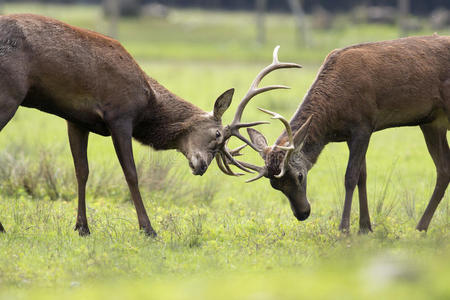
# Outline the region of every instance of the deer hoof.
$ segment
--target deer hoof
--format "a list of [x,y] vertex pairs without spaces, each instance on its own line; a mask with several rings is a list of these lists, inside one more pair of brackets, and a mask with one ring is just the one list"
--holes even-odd
[[339,231],[340,231],[345,234],[349,234],[350,232],[350,225],[348,221],[343,220],[340,224],[339,227]]
[[78,222],[75,226],[74,230],[77,231],[78,231],[80,237],[81,235],[82,237],[90,235],[90,231],[87,224],[78,224]]
[[427,230],[428,228],[419,224],[418,226],[417,224],[416,230],[417,230],[421,232],[427,232]]
[[140,228],[142,229],[146,236],[153,238],[156,238],[157,236],[157,234],[151,226],[147,227]]
[[358,233],[359,234],[367,234],[373,232],[371,226],[367,226],[369,227],[363,226],[365,227],[360,227]]
[[367,234],[371,232],[373,232],[372,229],[371,225],[370,220],[360,220],[359,229],[359,234]]

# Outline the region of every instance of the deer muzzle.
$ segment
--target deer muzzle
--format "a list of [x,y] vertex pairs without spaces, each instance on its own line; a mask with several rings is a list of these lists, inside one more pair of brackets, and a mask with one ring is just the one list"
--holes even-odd
[[310,208],[309,210],[302,212],[293,211],[294,216],[300,221],[304,221],[305,220],[309,217],[310,213]]
[[189,161],[189,165],[192,171],[193,176],[194,175],[198,175],[202,176],[206,171],[208,167],[208,162],[203,158],[199,155],[193,155]]
[[297,220],[302,221],[306,220],[309,216],[311,211],[311,208],[309,203],[306,199],[299,201],[297,199],[293,199],[289,198],[290,202],[291,209],[294,215],[297,219]]

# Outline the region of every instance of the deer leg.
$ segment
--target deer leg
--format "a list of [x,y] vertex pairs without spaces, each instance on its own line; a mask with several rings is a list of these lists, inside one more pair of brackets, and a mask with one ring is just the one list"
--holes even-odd
[[367,178],[366,163],[365,156],[364,158],[361,167],[358,183],[359,207],[360,212],[359,229],[359,233],[367,233],[372,231],[369,212],[368,208],[367,193],[366,184]]
[[446,136],[447,128],[443,127],[435,127],[431,125],[420,126],[426,141],[427,147],[436,167],[437,175],[434,191],[427,207],[416,228],[418,231],[426,231],[430,223],[434,213],[441,200],[442,199],[449,184],[450,178],[450,151]]
[[131,122],[127,124],[118,124],[110,128],[111,133],[115,149],[126,179],[136,211],[140,228],[149,236],[156,237],[156,233],[152,227],[143,203],[142,200],[138,185],[138,179],[132,149],[132,131]]
[[350,216],[353,193],[356,186],[360,180],[360,175],[363,163],[365,159],[365,155],[367,150],[370,138],[370,132],[368,133],[361,133],[352,138],[348,141],[349,153],[349,159],[346,171],[345,178],[345,199],[341,222],[339,228],[343,232],[348,233],[350,225]]
[[78,187],[78,208],[76,224],[74,230],[78,231],[80,236],[85,236],[90,234],[90,232],[87,221],[86,213],[85,194],[86,184],[88,179],[89,171],[87,151],[89,132],[73,123],[68,122],[68,133],[70,146],[74,164]]
[[[13,117],[19,106],[20,102],[15,100],[9,96],[3,95],[0,94],[0,130],[1,131],[11,119]],[[0,222],[0,232],[5,232],[5,230],[2,224]]]

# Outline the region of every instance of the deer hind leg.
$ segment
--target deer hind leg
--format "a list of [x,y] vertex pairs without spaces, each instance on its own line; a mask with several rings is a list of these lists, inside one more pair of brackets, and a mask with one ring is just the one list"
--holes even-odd
[[76,224],[74,230],[78,231],[80,236],[85,236],[91,234],[88,226],[86,214],[85,193],[86,185],[89,174],[89,170],[87,154],[87,150],[89,131],[81,128],[73,123],[68,122],[68,133],[70,146],[74,164],[78,188],[78,208]]
[[[349,232],[351,207],[354,189],[355,189],[358,182],[361,182],[361,187],[365,187],[365,175],[361,180],[360,177],[361,173],[370,138],[371,133],[369,131],[365,132],[360,132],[348,141],[349,153],[349,159],[345,176],[345,199],[341,222],[339,228],[343,232]],[[368,209],[367,212],[367,216],[362,214],[364,226],[366,226],[367,219],[370,222],[368,218]],[[367,206],[367,197],[364,197],[359,200],[364,201],[363,206]]]
[[[18,100],[17,97],[13,97],[4,92],[2,94],[3,82],[0,82],[0,131],[2,130],[11,119],[14,115],[18,108],[22,99]],[[5,232],[5,230],[1,223],[0,224],[0,232]]]
[[421,128],[430,154],[435,164],[437,173],[436,184],[433,193],[426,209],[416,228],[418,231],[426,231],[430,223],[434,213],[444,195],[450,180],[450,151],[446,136],[447,128],[442,126],[438,127],[431,124],[426,125],[422,125]]

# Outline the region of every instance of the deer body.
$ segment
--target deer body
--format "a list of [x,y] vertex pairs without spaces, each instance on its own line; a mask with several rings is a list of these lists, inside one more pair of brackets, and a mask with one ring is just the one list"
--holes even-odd
[[[429,123],[450,110],[450,104],[448,100],[448,80],[450,80],[450,38],[432,36],[419,38],[406,38],[398,40],[358,45],[335,51],[328,56],[317,77],[298,110],[291,120],[291,124],[293,131],[297,130],[309,116],[308,113],[314,113],[314,118],[310,130],[317,126],[317,135],[325,135],[322,139],[327,142],[334,142],[345,141],[351,136],[352,127],[369,126],[373,132],[391,127],[420,125],[425,123]],[[314,139],[311,133],[307,139]]]
[[[178,98],[144,73],[134,60],[118,42],[91,31],[79,29],[57,21],[42,17],[30,15],[20,15],[0,18],[0,43],[7,41],[14,44],[0,58],[2,70],[8,73],[8,86],[20,83],[21,87],[10,87],[24,99],[20,105],[35,108],[59,116],[88,130],[109,137],[108,120],[123,116],[134,119],[134,128],[139,129],[139,121],[147,122],[150,118],[154,125],[152,129],[157,130],[161,126],[158,122],[182,124],[186,119],[206,113],[190,103]],[[148,140],[147,144],[158,145],[158,141]]]
[[[79,28],[45,17],[28,14],[0,16],[0,131],[14,115],[19,106],[35,108],[67,119],[69,140],[78,184],[78,214],[75,229],[82,235],[89,234],[85,204],[85,189],[89,171],[87,156],[87,148],[89,131],[111,137],[128,185],[137,213],[139,225],[148,235],[155,236],[140,195],[131,142],[133,138],[158,150],[177,149],[185,155],[194,175],[203,175],[215,156],[220,166],[221,159],[230,159],[239,166],[227,149],[226,142],[232,135],[252,144],[239,133],[239,129],[262,124],[267,122],[240,123],[243,109],[251,98],[263,92],[286,87],[282,86],[270,86],[258,89],[255,83],[239,105],[233,121],[230,125],[222,126],[221,117],[231,104],[234,89],[227,90],[216,99],[212,113],[206,112],[173,94],[144,73],[127,51],[116,41],[97,33]],[[296,64],[277,62],[277,47],[274,52],[274,62],[258,74],[259,80],[273,70],[281,68],[299,68]],[[0,232],[5,230],[0,222]],[[240,166],[245,172],[250,170]]]
[[[89,234],[85,208],[85,187],[89,171],[87,157],[88,132],[112,137],[115,149],[125,175],[137,213],[140,227],[149,235],[155,235],[141,199],[133,156],[131,140],[133,136],[139,141],[156,149],[177,149],[185,155],[194,174],[199,175],[203,174],[223,141],[221,117],[230,104],[233,90],[228,90],[217,99],[213,113],[208,113],[171,93],[156,81],[145,74],[130,55],[117,41],[91,31],[74,27],[46,17],[27,14],[21,15],[0,16],[0,130],[5,126],[15,113],[19,106],[31,107],[62,117],[68,121],[68,134],[78,182],[79,205],[76,229],[82,235]],[[0,231],[4,230],[0,223]]]
[[[151,89],[144,74],[134,61],[118,42],[95,33],[78,29],[62,23],[45,18],[30,15],[26,16],[19,15],[2,17],[0,22],[0,42],[12,41],[16,44],[8,50],[4,55],[0,56],[2,71],[9,73],[8,85],[17,84],[22,85],[10,87],[24,99],[21,105],[36,108],[62,117],[79,124],[89,130],[104,135],[110,135],[104,119],[116,117],[108,115],[107,111],[114,110],[121,114],[135,114],[145,107]],[[117,97],[121,101],[114,101]],[[128,111],[131,107],[135,111]],[[133,105],[129,105],[132,100]]]
[[[350,152],[345,178],[345,202],[340,229],[348,232],[352,197],[355,186],[359,187],[360,215],[360,231],[372,231],[367,203],[366,182],[366,167],[365,156],[372,133],[386,128],[402,126],[421,126],[429,151],[437,168],[437,180],[435,189],[425,213],[417,226],[418,230],[426,230],[434,212],[444,194],[450,179],[450,152],[445,133],[450,129],[450,37],[433,35],[426,37],[413,37],[390,41],[362,44],[334,51],[327,57],[314,82],[289,124],[296,136],[291,139],[286,132],[280,136],[273,147],[269,147],[258,131],[249,128],[249,134],[254,142],[258,141],[265,164],[264,173],[259,172],[269,178],[273,187],[281,191],[289,198],[294,215],[300,220],[306,219],[310,213],[310,207],[306,197],[306,173],[315,163],[324,146],[330,142],[347,142]],[[279,148],[288,144],[293,147],[287,164],[282,163],[287,151]]]

